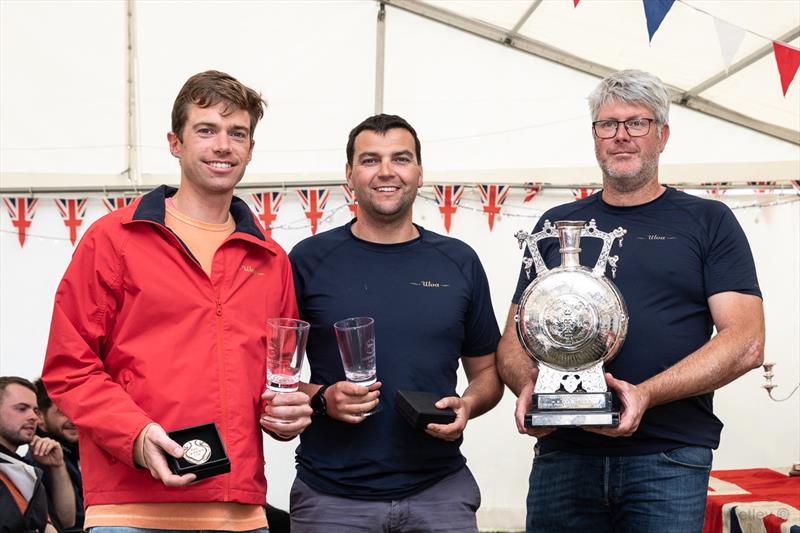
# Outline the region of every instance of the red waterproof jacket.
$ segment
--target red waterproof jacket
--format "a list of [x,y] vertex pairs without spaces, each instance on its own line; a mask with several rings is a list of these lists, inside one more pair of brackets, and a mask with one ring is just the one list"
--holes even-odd
[[[265,505],[266,484],[259,414],[264,408],[260,396],[265,388],[265,342],[267,318],[298,316],[290,266],[285,252],[263,232],[245,203],[235,197],[230,208],[237,227],[215,253],[210,279],[176,235],[164,225],[164,200],[177,190],[163,186],[99,220],[85,233],[57,290],[43,377],[52,399],[79,428],[81,463],[86,505],[139,502],[193,502],[226,501]],[[153,420],[168,431],[215,421],[231,461],[231,472],[179,488],[169,488],[133,464],[133,443],[140,431]]]

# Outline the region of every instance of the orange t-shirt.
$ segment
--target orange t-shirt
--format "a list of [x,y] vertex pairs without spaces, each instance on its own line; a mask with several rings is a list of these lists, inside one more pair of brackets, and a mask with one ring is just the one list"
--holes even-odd
[[84,528],[103,526],[118,526],[159,529],[241,531],[245,531],[268,527],[265,510],[262,506],[245,504],[234,502],[214,502],[182,503],[139,503],[92,505],[87,508],[85,517]]
[[212,224],[194,219],[178,211],[171,198],[167,198],[165,206],[165,224],[170,229],[180,238],[196,258],[207,275],[211,276],[213,258],[216,251],[222,243],[235,230],[235,224],[230,213],[226,222],[221,224]]

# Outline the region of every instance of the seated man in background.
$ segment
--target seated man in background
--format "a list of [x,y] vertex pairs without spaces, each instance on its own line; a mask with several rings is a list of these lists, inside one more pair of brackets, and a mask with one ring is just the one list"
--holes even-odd
[[[78,443],[78,434],[77,429],[67,416],[52,402],[41,379],[37,379],[33,382],[37,390],[36,396],[40,415],[39,431],[36,433],[44,437],[48,437],[58,441],[61,446],[64,460],[75,495],[75,523],[71,529],[78,531],[83,531],[84,512]],[[45,483],[48,484],[48,476],[45,476]]]
[[[38,436],[35,432],[39,418],[35,387],[28,379],[12,376],[1,376],[0,381],[0,482],[0,532],[39,531],[55,532],[54,524],[59,528],[72,526],[75,521],[75,498],[64,461],[61,448],[55,440]],[[21,445],[28,445],[30,460],[21,459],[16,452]],[[44,472],[41,467],[45,468],[51,481],[48,494],[43,481]]]

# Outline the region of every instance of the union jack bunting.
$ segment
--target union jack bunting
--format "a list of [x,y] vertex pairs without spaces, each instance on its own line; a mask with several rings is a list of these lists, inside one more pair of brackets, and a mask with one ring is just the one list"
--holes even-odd
[[789,180],[792,187],[799,196],[800,194],[800,180]]
[[760,188],[758,187],[771,186],[775,185],[775,181],[748,181],[747,184],[754,187],[753,193],[758,194],[763,194],[771,192],[771,188]]
[[487,214],[489,227],[492,232],[495,215],[500,214],[502,206],[511,187],[507,185],[484,185],[480,184],[478,188],[483,206],[483,211]]
[[80,199],[54,199],[55,203],[62,216],[64,224],[69,230],[70,241],[74,246],[77,239],[78,229],[82,224],[88,202],[88,198]]
[[132,197],[118,196],[120,197],[105,197],[101,200],[109,212],[112,212],[118,209],[128,206],[136,198]]
[[523,199],[523,203],[527,203],[533,200],[541,191],[542,187],[540,183],[525,183],[525,194]]
[[707,182],[699,184],[706,189],[706,194],[715,195],[713,196],[725,194],[726,190],[725,188],[716,188],[719,186],[725,186],[729,185],[729,182]]
[[12,197],[8,198],[4,197],[3,200],[9,214],[13,226],[17,229],[20,246],[24,246],[28,229],[30,226],[38,202],[38,198]]
[[302,204],[306,216],[310,222],[312,235],[316,234],[319,221],[323,214],[330,193],[330,189],[298,189],[297,192]]
[[443,215],[445,228],[448,234],[450,230],[451,220],[456,211],[464,190],[464,185],[434,185],[434,190],[441,215]]
[[595,193],[598,189],[590,188],[577,188],[572,190],[575,201],[581,200],[590,196]]
[[358,214],[358,203],[353,190],[347,184],[343,184],[342,188],[347,205],[353,217],[356,218]]
[[271,227],[277,217],[278,212],[284,196],[284,192],[270,192],[254,193],[251,195],[254,201],[257,215],[263,226],[267,236],[271,236]]

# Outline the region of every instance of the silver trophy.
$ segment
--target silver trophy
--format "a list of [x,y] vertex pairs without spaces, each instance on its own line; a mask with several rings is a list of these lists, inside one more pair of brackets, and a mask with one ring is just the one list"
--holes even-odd
[[[531,258],[525,258],[524,267],[529,279],[532,266],[537,276],[521,295],[516,318],[518,336],[522,345],[537,364],[539,371],[533,394],[532,411],[525,416],[525,427],[566,427],[595,426],[614,427],[619,424],[619,411],[613,408],[611,395],[604,378],[603,365],[614,357],[624,342],[628,321],[626,306],[619,291],[604,274],[608,265],[615,278],[618,256],[609,255],[615,239],[619,239],[620,248],[626,231],[620,227],[609,233],[598,230],[595,221],[557,221],[554,226],[547,220],[541,231],[533,235],[521,231],[515,234],[520,246],[527,245]],[[580,241],[583,236],[603,239],[603,246],[593,270],[579,263]],[[538,241],[554,237],[560,239],[561,266],[548,270],[538,249]]]

